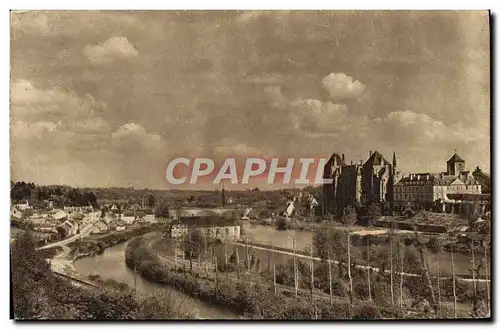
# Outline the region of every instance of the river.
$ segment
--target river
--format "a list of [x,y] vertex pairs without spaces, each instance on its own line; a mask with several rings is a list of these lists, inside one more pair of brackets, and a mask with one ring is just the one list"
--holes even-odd
[[[104,250],[103,254],[90,257],[81,258],[74,262],[75,270],[86,277],[90,274],[98,274],[102,280],[111,279],[127,284],[131,287],[134,287],[134,272],[125,265],[125,250],[127,243],[125,242],[108,248]],[[158,292],[165,291],[176,296],[183,301],[183,306],[188,310],[193,310],[200,317],[204,319],[238,319],[238,315],[229,310],[214,306],[200,300],[191,297],[175,289],[156,283],[149,282],[137,274],[136,281],[137,292],[142,295],[152,295]]]
[[[295,236],[296,242],[297,250],[303,250],[309,247],[311,243],[311,231],[277,230],[272,226],[267,226],[245,223],[242,226],[243,238],[247,237],[249,241],[262,244],[273,245],[277,247],[285,248],[293,250],[293,239]],[[436,272],[438,263],[441,272],[448,275],[452,274],[451,259],[451,253],[447,251],[441,251],[440,253],[428,255],[431,272]],[[471,275],[470,271],[472,258],[470,254],[464,253],[454,253],[455,270],[457,275]],[[482,259],[484,254],[476,254],[476,266]],[[482,269],[480,274],[484,275],[484,269]]]

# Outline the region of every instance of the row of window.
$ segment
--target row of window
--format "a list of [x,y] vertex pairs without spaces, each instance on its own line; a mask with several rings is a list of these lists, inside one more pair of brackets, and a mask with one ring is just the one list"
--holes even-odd
[[409,186],[405,186],[401,187],[395,186],[395,192],[412,192],[425,191],[432,192],[432,186],[428,186],[422,187],[421,186],[417,187]]
[[403,193],[404,192],[408,193],[409,192],[415,192],[430,193],[434,190],[439,191],[437,190],[445,191],[443,190],[452,191],[462,191],[468,190],[477,191],[481,188],[480,187],[479,185],[468,185],[470,186],[462,185],[453,185],[449,186],[428,186],[422,187],[402,186],[404,187],[396,186],[394,187],[394,191],[397,192]]
[[418,194],[412,193],[402,193],[400,194],[395,194],[395,199],[396,201],[405,200],[432,200],[433,198],[433,194],[431,193],[425,193],[427,194],[421,193],[416,193]]

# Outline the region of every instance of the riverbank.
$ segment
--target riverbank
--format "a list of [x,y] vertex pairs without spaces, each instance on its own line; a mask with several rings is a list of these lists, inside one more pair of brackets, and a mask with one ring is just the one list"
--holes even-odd
[[[169,265],[170,269],[182,269],[195,277],[210,278],[213,283],[216,263],[222,281],[231,280],[238,282],[238,278],[242,278],[246,284],[257,282],[272,289],[273,283],[273,267],[275,267],[278,291],[288,291],[294,294],[294,266],[297,271],[297,285],[299,293],[304,290],[306,296],[310,296],[311,278],[311,266],[310,253],[298,252],[294,261],[293,250],[265,245],[249,245],[238,243],[216,244],[206,250],[202,248],[191,262],[182,256],[184,244],[168,239],[158,239],[149,243],[148,250],[164,265]],[[429,287],[425,282],[418,251],[413,248],[403,250],[404,262],[400,262],[399,248],[395,247],[393,296],[398,300],[396,308],[391,300],[391,289],[392,281],[387,258],[382,263],[374,262],[370,264],[382,266],[379,268],[371,268],[371,299],[369,293],[366,266],[361,265],[364,255],[351,249],[351,269],[354,301],[361,302],[372,300],[380,308],[386,307],[399,309],[399,298],[403,300],[405,310],[415,312],[433,300],[429,292]],[[329,276],[332,280],[333,296],[348,299],[349,295],[349,278],[347,274],[346,251],[337,245],[331,266],[331,275],[325,258],[315,258],[313,262],[314,274],[314,295],[321,298],[329,299]],[[448,306],[453,303],[452,278],[442,276],[440,279],[430,276],[436,299],[433,303],[439,303],[435,295],[440,295],[441,302],[440,313],[442,318],[449,318],[453,316],[453,309]],[[456,283],[457,300],[460,316],[470,317],[473,284],[457,278]],[[478,282],[477,288],[478,296],[482,301],[486,302],[485,292],[486,282]],[[373,258],[387,257],[389,251],[385,250],[372,250]],[[279,233],[285,233],[277,231],[273,242],[284,242]],[[401,296],[400,287],[403,287]],[[400,271],[405,274],[400,276]]]
[[[326,232],[331,232],[336,235],[339,241],[346,241],[346,231],[360,233],[355,236],[351,236],[351,250],[352,256],[361,265],[366,265],[366,233],[374,230],[374,235],[369,236],[372,256],[371,265],[376,262],[389,264],[386,258],[390,251],[390,240],[388,234],[380,234],[380,229],[371,229],[364,227],[362,231],[356,226],[354,231],[350,227],[325,225],[320,229],[314,231],[278,230],[272,226],[246,223],[242,224],[242,238],[246,242],[272,246],[290,251],[294,249],[294,240],[297,252],[305,252],[309,254],[312,239],[317,235]],[[439,246],[440,242],[430,236],[419,236],[419,240],[426,245],[426,252],[429,264],[429,270],[432,275],[439,275],[449,278],[452,274],[451,253],[443,249],[436,251],[435,245]],[[472,257],[469,252],[458,252],[454,251],[455,273],[458,277],[468,278],[472,277],[470,272]],[[407,248],[412,248],[415,237],[413,232],[397,232],[401,233],[393,237],[394,246],[401,242]],[[485,271],[486,267],[482,266],[480,270],[480,274],[475,277],[483,278],[490,277],[490,271]],[[476,265],[483,261],[484,254],[476,250],[475,259]],[[345,251],[345,245],[339,242],[333,251],[341,249]],[[489,269],[492,262],[487,261]],[[338,258],[346,253],[339,253]],[[379,267],[383,265],[378,263]]]
[[74,262],[79,259],[85,257],[90,257],[102,253],[105,249],[117,244],[127,241],[134,237],[143,235],[149,232],[157,231],[163,229],[164,224],[144,224],[130,227],[123,231],[115,231],[99,235],[92,235],[70,243],[66,246],[60,247],[60,246],[38,251],[44,258],[49,260],[51,267],[53,271],[70,277],[74,277],[80,280],[88,280],[88,278],[81,277],[74,267]]
[[202,277],[197,271],[191,274],[186,271],[176,270],[171,266],[161,262],[151,250],[151,240],[140,238],[135,238],[129,242],[126,252],[126,261],[128,268],[133,268],[144,277],[149,280],[174,287],[197,298],[202,299],[212,304],[224,305],[252,319],[341,319],[364,318],[393,318],[397,316],[393,310],[385,308],[381,310],[371,303],[361,301],[353,304],[352,309],[349,301],[335,298],[330,305],[329,299],[315,297],[313,302],[308,296],[302,294],[297,297],[281,288],[275,293],[273,287],[253,282],[247,282],[243,280],[227,280],[221,276],[220,280],[216,278]]
[[89,289],[74,285],[56,275],[45,260],[36,249],[36,241],[27,233],[18,238],[11,246],[11,255],[12,315],[17,320],[150,320],[193,319],[198,318],[192,311],[183,307],[184,302],[175,296],[167,294],[159,294],[155,296],[139,296],[132,289],[108,280],[100,280],[99,289]]
[[[330,220],[316,221],[309,221],[289,219],[284,226],[280,225],[275,220],[269,219],[260,220],[250,219],[241,222],[242,226],[248,225],[253,226],[260,226],[274,229],[277,231],[295,231],[304,233],[309,232],[314,232],[323,230],[327,228],[336,230],[342,232],[347,232],[352,233],[353,237],[358,236],[360,240],[370,232],[374,232],[370,239],[373,240],[380,240],[388,241],[389,233],[389,229],[382,225],[377,225],[373,227],[369,227],[357,225],[345,225],[339,222]],[[449,252],[453,249],[454,253],[466,254],[470,254],[470,245],[466,245],[462,242],[457,242],[451,238],[447,232],[439,232],[417,231],[419,238],[427,241],[431,239],[438,240],[442,250]],[[407,244],[415,239],[415,232],[413,226],[407,226],[406,229],[394,229],[395,237],[406,241]],[[483,246],[477,242],[474,250],[479,254],[484,253]],[[242,230],[242,235],[246,231]]]

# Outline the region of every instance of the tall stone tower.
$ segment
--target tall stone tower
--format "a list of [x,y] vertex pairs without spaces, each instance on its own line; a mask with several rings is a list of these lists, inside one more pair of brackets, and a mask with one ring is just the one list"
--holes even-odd
[[394,150],[393,154],[392,167],[392,174],[394,178],[395,176],[397,171],[396,170],[397,166],[396,155]]
[[465,162],[462,158],[458,156],[456,152],[455,152],[453,156],[447,161],[447,174],[449,175],[458,176],[461,172],[465,171]]

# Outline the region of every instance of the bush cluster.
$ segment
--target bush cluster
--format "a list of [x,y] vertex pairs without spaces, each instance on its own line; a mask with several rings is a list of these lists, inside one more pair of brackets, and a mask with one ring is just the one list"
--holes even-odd
[[140,298],[134,294],[132,290],[122,284],[102,281],[100,289],[87,289],[75,287],[65,280],[55,277],[50,270],[49,265],[36,250],[36,242],[29,233],[25,233],[16,239],[11,247],[12,262],[11,267],[11,276],[14,318],[19,320],[26,319],[46,319],[50,320],[71,319],[83,320],[87,319],[106,320],[129,319],[168,319],[193,318],[191,314],[180,309],[176,299],[169,295]]

